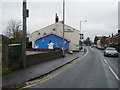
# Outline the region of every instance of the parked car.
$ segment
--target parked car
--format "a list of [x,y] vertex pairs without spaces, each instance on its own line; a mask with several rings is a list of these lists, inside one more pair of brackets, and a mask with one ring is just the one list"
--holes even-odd
[[92,43],[91,47],[93,48],[94,46]]
[[56,51],[62,51],[62,47],[58,45],[55,45],[53,50]]
[[103,50],[105,50],[107,48],[103,46],[99,46],[98,49]]
[[106,48],[107,47],[101,46],[100,50],[105,50]]
[[72,50],[68,50],[68,53],[73,54],[73,51]]
[[104,56],[114,56],[118,57],[119,55],[119,54],[115,48],[109,47],[105,49],[104,52]]

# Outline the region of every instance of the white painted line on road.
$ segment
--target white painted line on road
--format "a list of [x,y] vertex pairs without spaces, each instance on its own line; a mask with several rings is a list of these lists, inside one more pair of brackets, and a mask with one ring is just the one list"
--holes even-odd
[[102,57],[103,59],[106,64],[108,65],[109,69],[113,75],[114,75],[117,80],[120,80],[118,76],[117,75],[110,66],[107,61],[104,57],[103,55]]
[[103,59],[105,58],[103,57],[105,56],[101,55]]
[[107,59],[103,59],[106,64],[107,64],[109,63],[105,60]]
[[104,65],[104,62],[102,58],[101,60]]
[[109,67],[110,70],[117,80],[120,80],[119,78],[110,66]]
[[107,60],[103,57],[105,56],[100,55],[102,56],[102,58],[106,64],[108,64]]

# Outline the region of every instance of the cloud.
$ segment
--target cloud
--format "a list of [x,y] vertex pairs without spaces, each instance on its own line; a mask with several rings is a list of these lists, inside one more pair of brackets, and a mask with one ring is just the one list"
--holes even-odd
[[21,20],[22,16],[22,9],[21,11],[22,7],[21,9],[21,3],[19,2],[2,2],[2,15],[1,13],[2,17],[2,26],[3,26],[0,32],[5,33],[5,30],[7,26],[9,20],[10,21],[11,19],[20,20]]
[[[30,11],[30,15],[28,19],[28,28],[29,32],[33,32],[33,29],[30,29],[34,27],[34,31],[36,29],[37,30],[44,27],[49,25],[50,24],[54,23],[55,19],[54,21],[55,17],[55,13],[59,13],[58,14],[61,21],[62,13],[62,6],[61,8],[62,4],[63,3],[56,2],[52,2],[54,3],[48,2],[49,3],[45,2],[29,2],[28,5],[29,3],[28,7]],[[33,23],[34,22],[36,23]]]
[[[87,22],[82,22],[82,32],[83,30],[85,34],[85,38],[89,36],[92,40],[93,39],[95,35],[108,35],[112,33],[116,33],[117,32],[118,24],[118,10],[117,4],[118,6],[117,0],[110,0],[108,3],[108,0],[104,1],[98,0],[85,0],[85,2],[81,0],[80,1],[76,1],[76,0],[74,2],[72,1],[66,0],[65,7],[65,23],[79,30],[80,26],[80,21],[83,20],[81,21],[87,20]],[[57,13],[61,21],[62,19],[62,0],[60,0],[57,2],[45,2],[48,0],[42,1],[44,0],[38,0],[40,1],[34,0],[36,1],[26,0],[28,1],[27,6],[29,10],[30,14],[29,13],[29,18],[27,18],[27,24],[28,32],[32,33],[33,32],[37,30],[47,26],[53,23],[54,23],[55,13]],[[10,19],[15,19],[22,20],[22,2],[7,2],[8,0],[5,3],[5,0],[2,4],[2,15],[3,19],[2,21],[4,28],[6,27],[7,23]],[[9,0],[11,1],[13,0]],[[93,2],[90,2],[91,1]]]
[[112,33],[116,33],[117,31],[118,24],[117,19],[118,21],[118,16],[117,3],[110,3],[112,2],[107,3],[103,2],[99,3],[93,2],[94,3],[87,2],[89,3],[73,3],[69,2],[71,3],[66,4],[66,15],[67,13],[66,18],[66,22],[75,27],[79,29],[80,27],[79,23],[82,19],[82,21],[86,20],[88,21],[87,23],[83,22],[82,23],[82,30],[87,30],[86,35],[86,37],[91,36],[89,37],[94,38],[95,35],[99,34],[104,35],[108,35]]

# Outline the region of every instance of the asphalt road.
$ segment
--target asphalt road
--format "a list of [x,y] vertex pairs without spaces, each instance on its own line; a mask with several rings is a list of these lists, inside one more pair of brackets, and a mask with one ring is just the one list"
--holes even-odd
[[118,62],[119,58],[108,57],[104,57],[103,52],[95,48],[87,47],[88,51],[86,55],[81,58],[78,58],[77,61],[73,63],[68,66],[63,68],[63,69],[56,72],[52,75],[51,75],[47,78],[38,82],[34,84],[26,86],[28,87],[26,88],[118,88],[118,79],[119,81],[118,74]]

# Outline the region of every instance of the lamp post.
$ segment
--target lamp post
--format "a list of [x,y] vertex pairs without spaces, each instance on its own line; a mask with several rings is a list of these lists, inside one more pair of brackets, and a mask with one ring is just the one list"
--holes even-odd
[[85,32],[87,32],[87,30],[83,30],[82,34],[83,32],[83,38],[84,40]]
[[81,23],[83,22],[87,22],[87,20],[83,21],[80,21],[80,42],[81,46],[80,49],[82,49],[82,43],[81,39],[83,39],[83,35],[81,29]]
[[64,47],[64,25],[65,13],[65,0],[63,0],[63,45],[62,50],[63,58],[65,56]]

